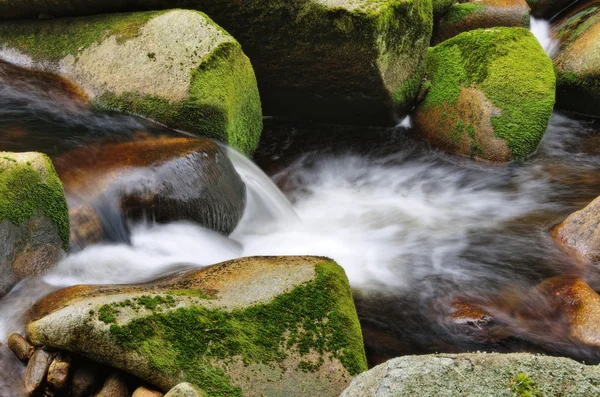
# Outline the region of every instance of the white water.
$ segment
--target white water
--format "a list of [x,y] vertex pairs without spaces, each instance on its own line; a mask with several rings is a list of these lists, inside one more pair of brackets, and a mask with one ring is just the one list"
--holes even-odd
[[545,20],[537,19],[532,16],[530,19],[530,30],[538,40],[546,53],[551,57],[553,56],[558,48],[559,42],[556,40],[552,39],[550,25],[549,21]]

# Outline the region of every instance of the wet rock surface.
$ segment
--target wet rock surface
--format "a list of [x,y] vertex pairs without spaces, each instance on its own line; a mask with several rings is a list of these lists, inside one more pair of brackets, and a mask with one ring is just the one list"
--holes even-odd
[[600,265],[600,198],[597,198],[584,208],[572,214],[553,230],[553,235],[557,242],[582,259],[590,262],[596,266]]

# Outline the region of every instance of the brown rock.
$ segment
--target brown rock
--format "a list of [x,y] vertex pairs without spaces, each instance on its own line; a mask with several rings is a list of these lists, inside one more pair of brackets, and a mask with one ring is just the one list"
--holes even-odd
[[18,333],[12,333],[8,338],[8,346],[11,350],[17,357],[17,358],[23,362],[27,362],[33,354],[35,350],[33,346],[24,338]]
[[83,204],[69,210],[69,215],[71,228],[70,243],[71,251],[74,249],[83,249],[88,245],[100,242],[104,236],[104,232],[101,220],[96,210],[90,205]]
[[531,9],[531,14],[537,18],[550,19],[568,6],[574,3],[573,0],[527,0],[528,5]]
[[88,397],[92,393],[99,388],[105,378],[105,371],[96,364],[89,361],[78,361],[73,367],[73,374],[71,382],[71,395],[74,397]]
[[577,255],[581,259],[592,262],[596,266],[600,266],[600,196],[583,209],[572,214],[564,221],[554,229],[553,236],[559,243]]
[[31,395],[35,392],[40,390],[43,385],[47,373],[52,360],[52,354],[42,349],[38,349],[32,355],[27,366],[24,377],[24,383],[26,392]]
[[163,397],[164,395],[162,392],[150,389],[143,386],[141,386],[136,389],[131,397]]
[[449,323],[463,335],[468,337],[478,343],[490,343],[497,342],[512,335],[506,324],[501,321],[494,315],[492,310],[488,310],[484,305],[477,302],[472,303],[463,298],[457,298],[453,300],[448,318]]
[[67,385],[71,362],[69,358],[65,356],[59,355],[51,363],[48,371],[47,380],[48,385],[54,390],[59,391],[65,389]]
[[102,387],[93,397],[129,397],[127,386],[121,376],[117,373],[112,373],[105,381]]

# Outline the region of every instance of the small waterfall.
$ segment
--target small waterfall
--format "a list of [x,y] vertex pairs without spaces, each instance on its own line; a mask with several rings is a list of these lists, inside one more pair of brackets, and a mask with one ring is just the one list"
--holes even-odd
[[538,40],[542,46],[545,52],[551,57],[554,55],[557,50],[559,45],[558,41],[552,38],[551,32],[550,25],[549,21],[545,20],[537,19],[532,16],[530,19],[530,30]]

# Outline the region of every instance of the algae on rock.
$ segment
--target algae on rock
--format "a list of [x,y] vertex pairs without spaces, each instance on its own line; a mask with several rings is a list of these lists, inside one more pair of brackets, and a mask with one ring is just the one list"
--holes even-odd
[[225,142],[248,155],[256,149],[262,128],[262,113],[256,80],[250,61],[244,54],[239,43],[202,13],[188,10],[167,11],[104,15],[87,17],[36,21],[3,22],[0,26],[0,58],[21,66],[57,73],[79,84],[96,104],[149,117],[170,127],[185,130]]
[[522,159],[534,153],[542,139],[553,109],[555,94],[555,79],[552,63],[536,39],[526,28],[501,28],[480,29],[462,33],[430,49],[427,66],[427,82],[423,88],[428,90],[424,99],[418,106],[414,116],[415,125],[418,131],[427,141],[450,152],[481,160],[499,162]]

